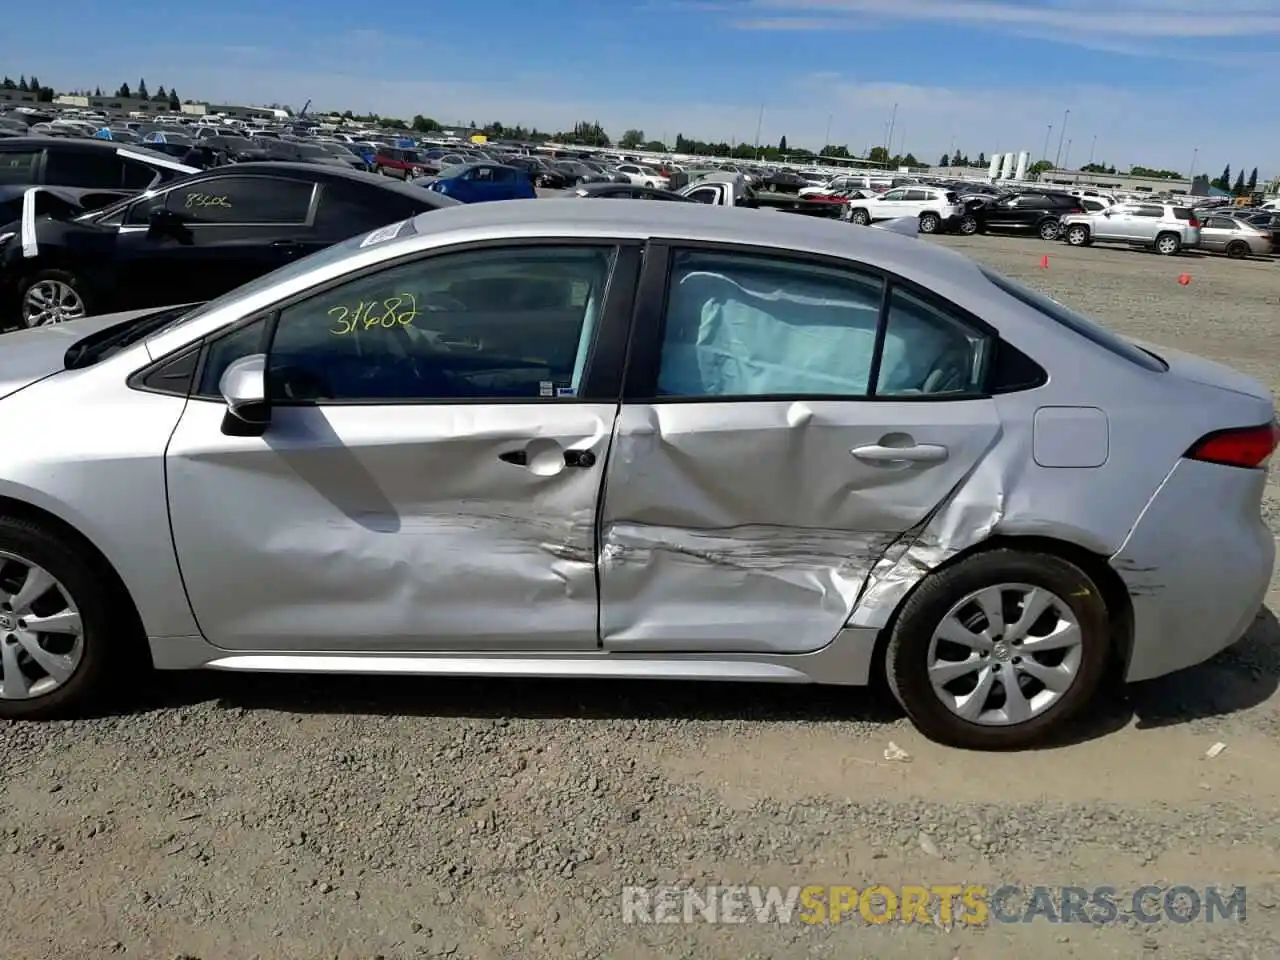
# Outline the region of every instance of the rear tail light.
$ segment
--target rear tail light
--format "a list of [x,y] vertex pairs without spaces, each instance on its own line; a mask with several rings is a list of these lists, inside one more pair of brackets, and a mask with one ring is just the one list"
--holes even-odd
[[1189,221],[1189,227],[1194,228],[1201,228],[1201,222],[1197,219],[1193,217]]
[[1257,468],[1266,465],[1280,441],[1280,424],[1274,422],[1253,427],[1225,429],[1206,434],[1184,454],[1187,459],[1243,468]]

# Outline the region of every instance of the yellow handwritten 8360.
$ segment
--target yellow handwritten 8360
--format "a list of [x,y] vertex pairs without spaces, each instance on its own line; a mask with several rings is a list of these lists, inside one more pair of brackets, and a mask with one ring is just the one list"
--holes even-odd
[[336,336],[348,336],[360,329],[369,330],[376,328],[388,329],[411,325],[418,314],[415,295],[408,293],[388,297],[382,300],[362,301],[353,306],[338,305],[329,309],[326,314],[336,322],[329,332]]

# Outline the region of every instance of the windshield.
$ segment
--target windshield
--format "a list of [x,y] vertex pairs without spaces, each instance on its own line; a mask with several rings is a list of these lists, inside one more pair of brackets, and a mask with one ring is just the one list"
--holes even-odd
[[301,156],[322,158],[330,156],[329,152],[317,146],[309,145],[299,145],[298,150]]

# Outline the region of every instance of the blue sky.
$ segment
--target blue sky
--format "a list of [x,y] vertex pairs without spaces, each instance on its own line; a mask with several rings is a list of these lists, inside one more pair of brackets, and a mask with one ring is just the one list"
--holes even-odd
[[754,142],[763,105],[762,140],[818,147],[826,135],[858,152],[883,141],[895,103],[894,142],[930,162],[953,147],[973,155],[1023,149],[1054,158],[1061,134],[1064,159],[1164,167],[1219,174],[1224,164],[1280,175],[1280,127],[1272,117],[1280,80],[1280,0],[593,0],[367,3],[338,0],[223,0],[215,6],[61,0],[56,43],[49,40],[48,18],[9,18],[1,73],[34,74],[57,88],[147,84],[175,86],[184,97],[239,103],[277,102],[409,116],[419,112],[447,123],[498,120],[553,129],[596,118],[615,136],[634,126],[653,138],[685,136]]

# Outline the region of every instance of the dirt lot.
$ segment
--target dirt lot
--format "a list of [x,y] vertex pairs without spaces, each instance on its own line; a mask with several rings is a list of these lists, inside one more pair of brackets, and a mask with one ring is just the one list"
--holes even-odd
[[[1023,756],[986,756],[944,751],[921,741],[881,700],[858,691],[473,681],[410,681],[164,676],[154,701],[131,714],[72,724],[0,726],[0,903],[0,958],[362,958],[856,958],[1276,958],[1280,945],[1280,627],[1268,611],[1243,643],[1201,668],[1133,690],[1127,702],[1113,702],[1076,744]],[[987,883],[1113,885],[1124,894],[1143,884],[1248,885],[1246,923],[964,926],[629,926],[621,923],[620,887],[682,880],[695,883]],[[1135,335],[1197,351],[1249,370],[1280,391],[1280,264],[1070,248],[1024,240],[941,239]],[[890,740],[910,753],[910,763],[883,759]],[[1279,487],[1268,504],[1280,533]]]

